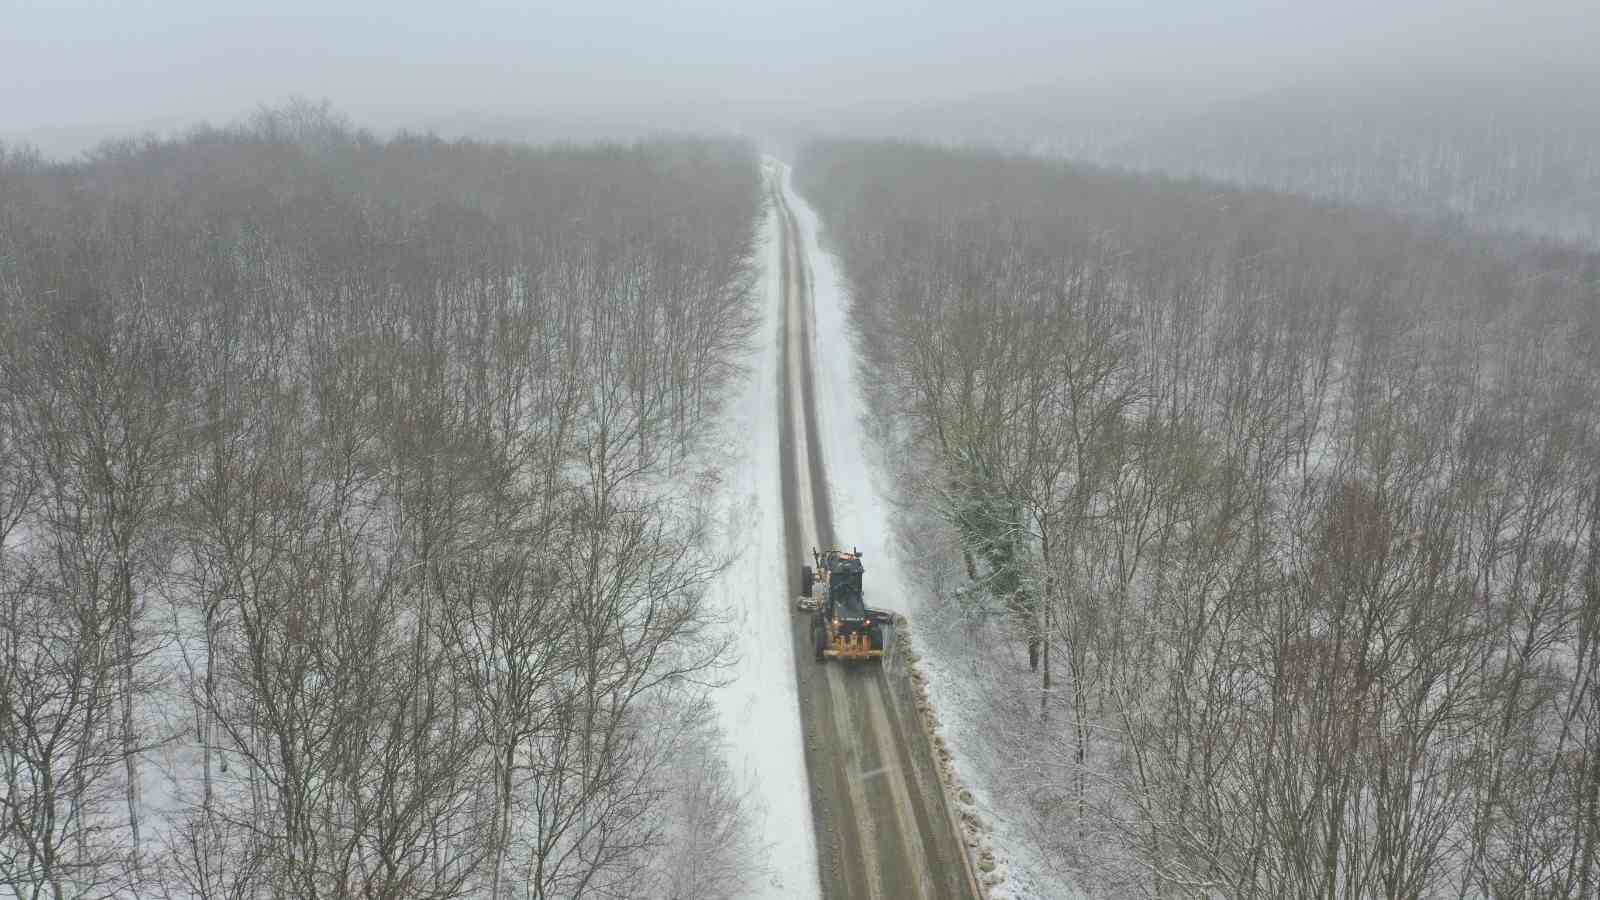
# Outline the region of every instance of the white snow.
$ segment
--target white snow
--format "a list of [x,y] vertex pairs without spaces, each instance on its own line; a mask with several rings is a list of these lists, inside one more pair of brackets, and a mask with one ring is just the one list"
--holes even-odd
[[731,398],[726,411],[723,537],[729,553],[738,556],[709,592],[712,607],[730,610],[737,619],[737,659],[727,674],[730,682],[718,692],[732,766],[762,810],[760,842],[765,851],[764,870],[749,886],[751,900],[819,897],[820,889],[792,649],[790,591],[787,584],[780,459],[778,390],[781,359],[781,232],[773,210],[768,213],[759,245],[764,267],[761,293],[762,321],[738,396]]
[[819,217],[792,187],[788,166],[783,167],[784,192],[799,224],[805,260],[810,269],[814,317],[812,335],[818,435],[831,504],[835,539],[841,546],[858,548],[869,571],[867,592],[871,606],[911,614],[912,595],[904,591],[887,499],[891,492],[881,489],[881,473],[874,463],[876,453],[862,424],[868,414],[863,393],[858,389],[854,345],[848,325],[848,294],[834,257],[819,246]]

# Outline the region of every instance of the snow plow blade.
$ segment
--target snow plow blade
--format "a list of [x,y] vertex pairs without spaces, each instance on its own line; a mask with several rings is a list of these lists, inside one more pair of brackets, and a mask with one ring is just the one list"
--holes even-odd
[[870,636],[865,632],[852,635],[838,635],[824,651],[824,655],[832,658],[844,660],[879,659],[885,654],[882,648],[872,648]]

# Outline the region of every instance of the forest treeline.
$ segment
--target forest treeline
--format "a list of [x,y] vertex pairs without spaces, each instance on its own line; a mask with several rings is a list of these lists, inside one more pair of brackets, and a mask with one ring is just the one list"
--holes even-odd
[[408,136],[379,141],[317,108],[293,106],[179,139],[108,144],[70,165],[0,150],[0,893],[24,897],[725,897],[748,868],[747,810],[722,761],[715,716],[703,697],[725,640],[701,606],[702,587],[724,564],[706,549],[703,519],[672,471],[706,423],[753,323],[751,254],[761,199],[757,158],[745,145],[689,140],[536,149]]
[[1281,195],[1119,174],[1056,162],[901,143],[840,141],[810,145],[796,167],[797,184],[823,215],[824,239],[843,260],[878,433],[899,465],[904,535],[930,597],[916,627],[969,698],[976,722],[960,752],[994,757],[992,799],[1005,842],[1056,881],[1097,895],[1169,897],[1594,897],[1600,880],[1600,256],[1565,247],[1503,241]]

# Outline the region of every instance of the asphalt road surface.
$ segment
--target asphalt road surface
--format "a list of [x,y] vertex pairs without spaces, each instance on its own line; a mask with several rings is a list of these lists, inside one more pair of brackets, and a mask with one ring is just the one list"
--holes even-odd
[[[906,672],[893,662],[814,662],[808,614],[793,612],[792,637],[823,897],[889,899],[979,898],[969,862],[950,813],[929,741],[920,724]],[[784,322],[782,337],[784,362],[779,401],[782,406],[781,450],[790,607],[811,547],[830,548],[837,538],[848,545],[854,536],[833,534],[828,484],[817,439],[811,324],[813,320],[811,276],[796,219],[774,174],[769,191],[781,224]],[[866,591],[872,591],[872,561],[867,560]]]

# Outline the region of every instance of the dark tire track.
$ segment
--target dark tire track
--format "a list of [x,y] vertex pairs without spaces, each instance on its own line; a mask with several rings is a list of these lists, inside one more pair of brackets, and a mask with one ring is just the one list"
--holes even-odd
[[[801,718],[819,858],[819,880],[825,898],[969,898],[979,898],[963,845],[950,814],[929,741],[921,728],[905,673],[890,664],[815,663],[808,616],[796,613],[792,631]],[[812,346],[811,277],[795,214],[785,201],[779,177],[771,179],[770,196],[782,230],[783,327],[780,337],[784,363],[779,387],[782,488],[788,567],[788,595],[798,590],[801,564],[808,556],[812,534],[819,547],[834,545],[832,510],[818,430]],[[805,433],[796,435],[797,413]],[[808,506],[815,522],[805,521]]]

